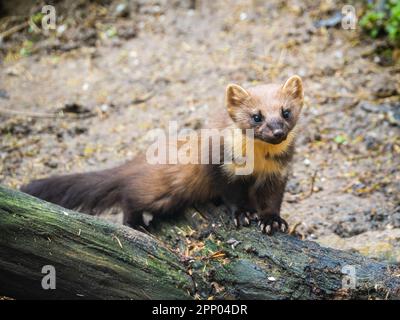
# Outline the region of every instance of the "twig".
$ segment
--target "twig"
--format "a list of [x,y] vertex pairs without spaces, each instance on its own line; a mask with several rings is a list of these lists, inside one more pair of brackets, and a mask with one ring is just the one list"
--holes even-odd
[[158,241],[159,241],[161,240],[157,238],[153,233],[149,232],[149,230],[147,230],[144,226],[140,225],[138,228],[138,230],[142,230],[141,231],[149,236],[154,239]]
[[313,194],[314,190],[314,188],[316,177],[318,172],[319,171],[315,170],[311,178],[311,184],[310,188],[309,193],[302,198],[302,200],[303,200],[309,197]]
[[1,108],[0,106],[0,114],[13,115],[19,115],[31,117],[40,118],[57,118],[65,116],[63,115],[65,114],[53,113],[54,114],[46,113],[42,113],[25,111],[15,110],[10,109],[6,108]]
[[311,178],[311,184],[310,189],[308,193],[302,196],[301,195],[297,196],[295,196],[292,198],[287,199],[286,201],[290,203],[294,203],[300,201],[301,201],[310,197],[314,192],[314,188],[316,177],[318,172],[319,171],[315,170]]
[[113,239],[116,239],[120,247],[123,248],[122,244],[118,237],[115,235],[113,235]]
[[1,33],[0,34],[0,41],[23,29],[29,26],[29,22],[24,22],[9,29]]
[[35,118],[49,118],[54,119],[61,118],[65,118],[68,114],[69,118],[76,119],[85,119],[89,117],[93,117],[95,115],[92,113],[79,115],[71,112],[65,112],[61,110],[61,111],[54,113],[48,113],[32,112],[28,111],[14,110],[6,108],[1,108],[0,106],[0,114],[21,116],[25,116]]
[[154,92],[152,92],[154,91],[150,92],[145,96],[141,98],[136,98],[131,101],[131,104],[138,104],[143,103],[149,100],[154,96]]
[[303,223],[301,222],[297,222],[296,224],[291,227],[288,233],[290,235],[295,235],[297,227]]

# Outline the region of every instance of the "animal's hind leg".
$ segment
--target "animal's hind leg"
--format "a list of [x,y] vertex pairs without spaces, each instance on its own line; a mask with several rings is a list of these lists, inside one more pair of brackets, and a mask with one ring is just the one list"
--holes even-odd
[[123,211],[123,224],[130,227],[135,228],[142,224],[143,223],[142,214],[141,212],[129,212]]
[[135,228],[142,224],[143,224],[142,213],[142,212],[136,209],[134,203],[131,199],[127,198],[126,197],[123,201],[122,207],[123,213],[123,224],[127,226],[129,226]]

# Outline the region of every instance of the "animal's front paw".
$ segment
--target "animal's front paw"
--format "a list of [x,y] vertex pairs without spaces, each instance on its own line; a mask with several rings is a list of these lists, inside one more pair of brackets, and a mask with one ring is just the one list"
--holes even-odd
[[233,221],[236,227],[238,228],[241,226],[248,226],[250,225],[250,221],[253,219],[252,215],[248,212],[242,212],[238,211],[234,213],[233,214]]
[[287,222],[282,218],[278,215],[274,214],[275,215],[268,215],[260,217],[259,221],[259,225],[262,232],[271,235],[276,231],[280,231],[286,233],[288,232],[289,227]]

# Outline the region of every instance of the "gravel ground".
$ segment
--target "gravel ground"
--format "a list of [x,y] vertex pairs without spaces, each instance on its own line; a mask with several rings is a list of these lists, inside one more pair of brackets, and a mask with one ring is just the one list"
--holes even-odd
[[[121,14],[116,3],[91,10],[99,15],[88,26],[67,28],[64,35],[37,41],[35,51],[22,59],[12,54],[19,45],[17,34],[6,42],[0,58],[0,183],[15,188],[32,179],[55,174],[94,170],[111,167],[124,162],[145,149],[148,142],[146,132],[153,128],[165,128],[170,120],[176,120],[181,127],[200,128],[215,107],[222,104],[225,86],[232,82],[245,86],[268,82],[282,82],[290,75],[299,74],[304,80],[306,100],[292,176],[281,212],[302,236],[333,247],[358,251],[369,256],[400,263],[400,133],[400,69],[398,65],[387,65],[374,53],[378,42],[372,43],[360,36],[359,30],[345,30],[341,28],[315,28],[314,23],[340,9],[341,5],[332,1],[270,1],[204,1],[193,10],[187,1],[136,1],[134,8],[124,8],[128,13]],[[112,34],[106,20],[113,16]]]

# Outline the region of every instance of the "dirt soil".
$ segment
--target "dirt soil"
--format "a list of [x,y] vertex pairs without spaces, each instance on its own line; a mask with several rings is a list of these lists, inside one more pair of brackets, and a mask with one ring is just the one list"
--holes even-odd
[[195,1],[132,1],[127,8],[119,6],[117,1],[105,6],[91,2],[92,22],[81,25],[70,23],[57,27],[57,34],[39,39],[31,53],[21,57],[14,53],[21,49],[20,33],[3,42],[0,69],[0,183],[15,189],[32,179],[50,175],[102,169],[120,164],[146,149],[149,140],[145,133],[152,128],[165,128],[170,120],[176,120],[181,127],[200,128],[216,106],[222,105],[226,85],[232,82],[247,86],[267,82],[282,82],[291,75],[298,74],[303,78],[306,97],[291,181],[288,185],[282,214],[303,236],[328,246],[357,251],[376,258],[400,263],[400,113],[400,65],[384,65],[375,53],[377,43],[361,38],[359,30],[344,30],[339,26],[332,28],[315,28],[314,23],[340,9],[341,5],[332,1],[204,1],[192,8]]

